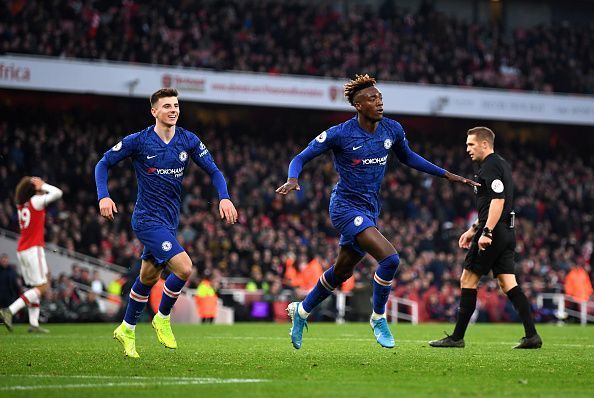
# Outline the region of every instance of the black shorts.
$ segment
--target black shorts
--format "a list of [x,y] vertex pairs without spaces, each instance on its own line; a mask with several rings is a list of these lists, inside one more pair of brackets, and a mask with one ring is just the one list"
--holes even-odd
[[476,233],[472,240],[470,247],[463,264],[465,268],[479,275],[485,275],[492,271],[494,276],[501,274],[515,274],[514,256],[516,243],[515,240],[515,230],[500,222],[493,230],[493,240],[491,245],[484,250],[479,250],[478,245],[478,241],[482,233],[482,228]]

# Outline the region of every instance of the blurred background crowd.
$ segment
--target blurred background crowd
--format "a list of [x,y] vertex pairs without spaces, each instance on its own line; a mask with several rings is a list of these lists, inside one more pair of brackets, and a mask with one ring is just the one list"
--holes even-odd
[[[12,0],[0,2],[0,55],[10,53],[91,60],[264,73],[333,77],[345,79],[363,71],[384,81],[586,94],[594,94],[594,24],[547,23],[504,29],[504,24],[473,21],[436,10],[435,1],[419,1],[416,8],[401,7],[397,1],[170,0],[165,2],[124,0]],[[302,190],[284,199],[274,193],[285,180],[288,163],[319,132],[352,116],[346,113],[185,104],[181,92],[182,126],[197,131],[227,179],[232,198],[239,211],[239,224],[229,227],[218,220],[218,200],[208,177],[193,164],[186,172],[178,238],[196,265],[190,288],[206,281],[221,292],[232,278],[241,278],[245,290],[261,292],[268,301],[303,296],[337,257],[338,237],[327,213],[330,192],[337,179],[329,154],[308,163],[300,180]],[[19,232],[13,190],[22,175],[40,176],[63,190],[65,197],[47,210],[46,242],[130,269],[115,290],[124,297],[137,269],[142,246],[132,233],[130,223],[136,195],[135,176],[128,160],[112,169],[108,187],[120,213],[112,224],[99,216],[93,168],[104,152],[123,137],[151,123],[147,104],[121,98],[59,95],[37,93],[20,95],[3,90],[0,112],[0,228]],[[561,292],[586,301],[592,294],[594,227],[594,162],[587,149],[593,142],[571,128],[501,123],[496,129],[496,150],[510,162],[514,170],[518,276],[533,304],[538,293]],[[391,156],[382,190],[383,209],[378,227],[399,251],[402,260],[392,294],[418,302],[420,320],[452,321],[457,310],[458,281],[465,252],[457,248],[458,237],[475,217],[473,191],[406,168]],[[477,172],[464,151],[465,130],[473,125],[432,117],[407,117],[402,121],[413,149],[431,161],[458,174],[471,177]],[[46,318],[55,321],[102,320],[95,295],[108,291],[113,281],[101,280],[92,271],[73,265],[71,272],[53,275],[52,288],[44,301]],[[342,290],[351,294],[351,319],[367,318],[375,261],[366,256]],[[513,320],[515,314],[493,281],[486,280],[479,291],[479,320],[498,321]],[[0,256],[0,307],[4,307],[21,288],[19,278],[5,256]],[[538,321],[554,320],[552,312],[536,311]]]
[[364,71],[382,80],[447,85],[489,87],[549,92],[594,93],[593,50],[594,25],[576,26],[566,23],[520,28],[504,33],[500,24],[474,23],[436,11],[432,1],[422,1],[417,10],[397,6],[395,1],[371,2],[323,2],[263,0],[255,1],[227,0],[213,1],[179,0],[165,2],[122,0],[73,1],[69,0],[34,1],[19,0],[0,3],[0,54],[5,52],[75,58],[269,73],[336,77],[340,78]]
[[[293,297],[301,297],[314,286],[321,272],[332,264],[337,255],[338,236],[330,221],[327,211],[331,189],[337,178],[330,155],[324,155],[307,164],[300,179],[301,191],[286,198],[275,195],[275,189],[285,181],[288,163],[319,131],[306,131],[307,124],[271,124],[264,135],[256,123],[228,124],[206,123],[198,131],[228,181],[231,196],[239,211],[239,224],[229,227],[218,219],[216,192],[206,174],[193,164],[186,172],[178,238],[191,257],[196,269],[189,286],[196,287],[204,276],[209,276],[216,288],[221,288],[221,281],[231,277],[241,277],[250,282],[250,289],[266,293],[271,301],[290,292]],[[135,177],[129,159],[110,170],[109,190],[120,211],[113,224],[99,216],[93,175],[94,166],[103,153],[133,129],[127,126],[136,124],[136,131],[151,121],[140,112],[120,124],[118,115],[106,120],[102,113],[49,113],[35,109],[29,121],[16,120],[7,115],[0,125],[0,228],[19,231],[13,195],[15,184],[22,175],[39,175],[64,190],[64,197],[47,211],[46,240],[74,252],[79,252],[131,269],[137,261],[143,248],[131,232],[130,219],[136,196]],[[547,141],[521,144],[501,138],[496,149],[512,163],[516,188],[515,210],[517,215],[517,261],[519,277],[533,303],[538,292],[574,292],[567,284],[567,276],[574,268],[584,271],[591,279],[594,236],[594,166],[591,157],[580,154],[579,149],[553,138]],[[402,262],[394,286],[394,295],[419,302],[419,319],[441,321],[454,319],[457,302],[458,281],[465,252],[457,247],[458,237],[476,217],[473,190],[416,171],[399,164],[395,156],[390,158],[382,190],[383,209],[378,227],[400,252]],[[462,175],[472,177],[477,170],[465,154],[465,130],[441,134],[413,130],[407,134],[412,148],[435,163]],[[487,281],[480,289],[479,304],[481,319],[493,321],[510,320],[514,313],[493,281]],[[369,302],[372,276],[376,265],[373,259],[366,257],[358,267],[354,277],[342,288],[355,296],[360,291],[364,308]],[[94,280],[87,270],[83,275],[56,275],[54,297],[71,296],[67,281],[71,279],[90,283]],[[579,283],[577,296],[591,295]],[[552,314],[540,314],[543,320],[552,320]],[[101,281],[106,286],[112,281]]]

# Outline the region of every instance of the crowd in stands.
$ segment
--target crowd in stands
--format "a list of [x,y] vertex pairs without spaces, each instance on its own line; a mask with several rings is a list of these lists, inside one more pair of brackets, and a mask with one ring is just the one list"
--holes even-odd
[[[266,137],[254,126],[243,125],[239,128],[207,125],[199,133],[228,181],[231,196],[239,211],[239,223],[229,227],[219,220],[216,194],[208,176],[193,164],[185,173],[183,198],[178,237],[197,268],[191,284],[196,288],[202,275],[213,275],[218,289],[222,277],[249,277],[248,289],[263,291],[271,300],[288,290],[296,297],[302,297],[316,282],[323,269],[329,267],[337,256],[338,236],[330,221],[327,210],[331,188],[337,179],[330,155],[324,155],[307,164],[300,179],[301,191],[282,199],[274,190],[286,180],[286,172],[290,159],[312,139],[287,126]],[[122,131],[135,131],[114,123],[102,122],[100,118],[52,115],[42,114],[27,121],[0,120],[0,228],[19,231],[13,195],[16,184],[22,175],[38,175],[64,190],[64,198],[48,209],[45,241],[126,267],[133,267],[143,248],[131,232],[130,219],[135,200],[135,178],[129,159],[110,171],[109,190],[120,211],[112,224],[99,216],[93,173],[95,164],[106,150],[117,142]],[[511,148],[502,141],[497,148],[513,165],[516,188],[515,198],[518,274],[532,303],[540,292],[563,292],[566,276],[574,266],[585,270],[576,280],[591,280],[594,236],[594,164],[592,158],[580,155],[575,148],[556,147],[552,140],[548,146],[515,145]],[[419,302],[421,320],[454,320],[461,267],[465,253],[457,247],[458,237],[476,217],[473,190],[400,166],[392,155],[381,192],[383,208],[378,227],[400,252],[402,262],[394,284],[394,294]],[[459,139],[459,131],[448,136],[408,134],[412,148],[437,164],[465,176],[473,177],[474,169],[464,150],[464,136],[456,147],[452,142]],[[494,282],[487,282],[479,292],[480,318],[494,321],[512,319],[514,313]],[[368,302],[375,261],[366,257],[358,268],[354,278],[343,287],[355,297],[361,292]],[[93,277],[72,272],[71,279],[93,284]],[[56,284],[66,296],[71,297],[67,282],[60,276]],[[538,314],[542,320],[547,320],[547,314]]]
[[183,0],[158,2],[118,1],[21,0],[2,2],[0,6],[0,53],[14,53],[227,70],[252,71],[273,74],[290,74],[324,76],[344,78],[364,71],[382,80],[447,85],[488,87],[545,92],[594,93],[593,25],[579,27],[568,24],[545,25],[505,32],[496,24],[477,24],[437,12],[429,2],[423,2],[418,10],[404,10],[389,0],[373,5],[356,2],[341,3],[265,0],[252,1],[234,0],[209,1]]
[[[105,310],[97,298],[104,292],[104,284],[98,277],[98,273],[94,272],[92,276],[89,270],[73,263],[71,274],[61,273],[57,276],[52,275],[50,270],[49,278],[49,287],[41,299],[40,319],[43,323],[52,322],[100,322],[108,319]],[[0,307],[5,308],[17,299],[22,292],[24,282],[17,272],[17,267],[9,262],[7,253],[2,253],[0,257]],[[16,314],[15,321],[25,321],[26,315],[22,312]]]

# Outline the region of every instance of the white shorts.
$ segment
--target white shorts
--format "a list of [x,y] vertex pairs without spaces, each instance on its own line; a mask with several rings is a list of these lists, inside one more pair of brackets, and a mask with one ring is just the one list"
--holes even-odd
[[47,277],[48,269],[45,257],[44,247],[38,246],[34,246],[30,248],[16,253],[19,261],[19,266],[21,273],[26,285],[33,286],[38,286],[47,283]]

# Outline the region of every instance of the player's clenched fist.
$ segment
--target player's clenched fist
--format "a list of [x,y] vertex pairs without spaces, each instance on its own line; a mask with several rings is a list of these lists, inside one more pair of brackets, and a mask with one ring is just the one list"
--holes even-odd
[[222,199],[219,204],[219,208],[221,219],[225,219],[228,224],[232,224],[236,223],[238,215],[237,211],[232,202],[228,199]]
[[116,205],[110,197],[104,197],[106,198],[102,198],[99,202],[99,207],[101,216],[111,221],[115,220],[114,219],[114,213],[118,213]]

